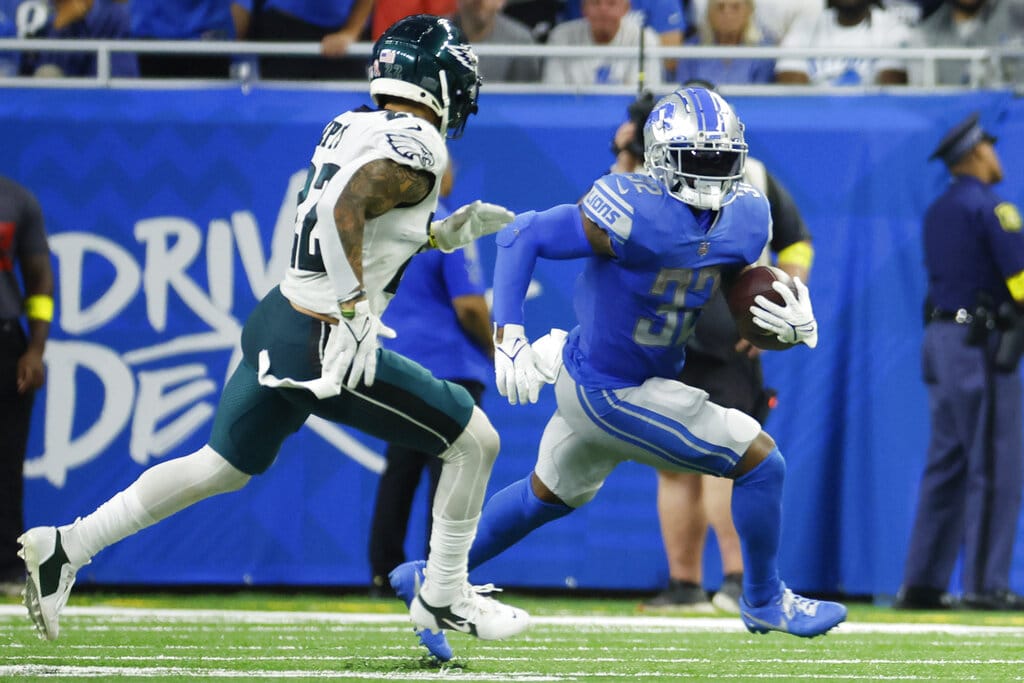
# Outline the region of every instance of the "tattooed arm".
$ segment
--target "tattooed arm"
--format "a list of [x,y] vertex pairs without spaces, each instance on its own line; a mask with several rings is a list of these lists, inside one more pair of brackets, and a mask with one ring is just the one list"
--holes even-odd
[[423,170],[416,170],[387,159],[378,159],[365,164],[351,177],[334,206],[334,220],[345,257],[358,283],[354,296],[342,303],[343,311],[352,308],[356,302],[364,298],[362,257],[364,229],[367,221],[380,216],[399,205],[413,205],[423,200],[431,191],[435,178],[431,173]]

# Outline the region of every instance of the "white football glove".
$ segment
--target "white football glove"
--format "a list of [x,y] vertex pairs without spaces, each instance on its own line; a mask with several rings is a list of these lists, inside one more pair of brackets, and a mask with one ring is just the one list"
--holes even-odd
[[755,297],[755,305],[750,307],[754,323],[761,328],[776,335],[780,342],[789,344],[804,343],[810,348],[815,348],[818,340],[817,325],[813,312],[808,289],[798,277],[793,277],[797,293],[796,297],[787,285],[777,281],[772,283],[773,288],[780,293],[786,305],[780,306],[763,296]]
[[499,393],[507,398],[511,405],[537,402],[541,387],[546,383],[544,376],[537,366],[537,358],[525,335],[524,326],[516,324],[506,324],[503,328],[503,339],[500,343],[495,339],[495,368],[496,382]]
[[554,383],[562,366],[562,350],[566,341],[568,333],[564,330],[556,328],[552,328],[549,333],[535,340],[531,345],[535,355],[535,365],[546,383]]
[[514,219],[515,214],[503,207],[477,200],[460,208],[446,218],[431,223],[429,233],[429,244],[446,253],[450,253],[473,242],[480,237],[499,231]]
[[[340,389],[343,383],[350,389],[354,389],[362,379],[364,385],[371,386],[374,382],[377,363],[378,337],[393,338],[397,336],[395,331],[382,323],[379,317],[370,311],[369,302],[360,300],[355,306],[355,315],[351,318],[342,317],[336,327],[332,330],[324,350],[322,361],[322,376]],[[346,372],[349,377],[345,383]]]

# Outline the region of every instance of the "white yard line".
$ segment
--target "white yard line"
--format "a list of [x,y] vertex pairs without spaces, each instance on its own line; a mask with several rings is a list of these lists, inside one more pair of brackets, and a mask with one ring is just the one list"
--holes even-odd
[[[129,621],[154,619],[175,622],[229,622],[251,624],[309,623],[346,624],[408,624],[408,617],[398,614],[198,609],[131,608],[95,606],[73,607],[63,609],[62,616],[79,617],[110,618]],[[536,625],[570,626],[580,628],[627,630],[662,630],[716,632],[745,632],[739,619],[723,618],[655,616],[531,616],[531,622]],[[962,635],[995,633],[1024,635],[1024,627],[926,623],[845,622],[829,635],[841,635],[847,633],[892,633],[897,634],[928,633]],[[20,605],[0,605],[0,618],[26,618],[25,608]]]

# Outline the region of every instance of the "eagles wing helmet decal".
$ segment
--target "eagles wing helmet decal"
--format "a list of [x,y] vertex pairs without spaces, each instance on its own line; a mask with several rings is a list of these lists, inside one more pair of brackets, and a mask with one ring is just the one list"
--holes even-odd
[[446,49],[458,62],[468,69],[476,70],[478,62],[478,58],[473,51],[470,45],[464,44],[459,44],[455,45],[449,44]]
[[435,166],[435,160],[434,156],[422,142],[415,138],[406,135],[389,133],[386,136],[387,141],[398,155],[411,161],[417,161],[424,168],[431,168]]

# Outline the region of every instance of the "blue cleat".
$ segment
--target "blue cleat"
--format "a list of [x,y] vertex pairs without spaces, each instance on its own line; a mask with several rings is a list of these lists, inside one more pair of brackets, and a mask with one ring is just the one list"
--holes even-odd
[[765,605],[757,607],[750,606],[743,596],[740,600],[740,615],[745,626],[751,633],[766,633],[770,631],[777,631],[803,637],[814,637],[825,633],[845,620],[847,615],[847,608],[839,603],[809,599],[794,593],[783,584],[783,591],[779,597]]
[[[395,568],[389,575],[389,582],[397,595],[409,608],[416,597],[423,582],[426,563],[423,559],[404,563]],[[453,653],[444,633],[440,631],[435,632],[425,628],[417,628],[416,632],[422,645],[436,658],[443,663],[451,660]]]

